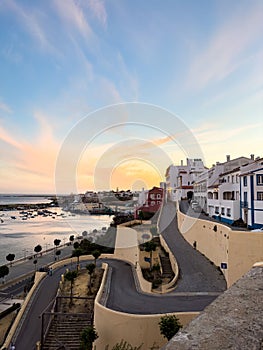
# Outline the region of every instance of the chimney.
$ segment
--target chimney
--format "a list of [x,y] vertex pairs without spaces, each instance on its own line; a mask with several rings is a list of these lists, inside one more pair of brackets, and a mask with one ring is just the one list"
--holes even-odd
[[252,161],[253,159],[254,161],[255,156],[254,158],[254,154],[251,154],[250,156]]
[[183,166],[183,160],[181,160],[181,166]]
[[231,161],[230,160],[230,155],[226,155],[227,162]]

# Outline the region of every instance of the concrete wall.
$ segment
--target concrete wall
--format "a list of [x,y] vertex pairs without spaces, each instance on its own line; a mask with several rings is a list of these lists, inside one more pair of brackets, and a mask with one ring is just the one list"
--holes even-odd
[[[146,315],[128,314],[114,311],[102,306],[99,302],[103,292],[103,287],[106,280],[106,276],[108,268],[106,264],[104,264],[105,271],[100,289],[95,300],[94,319],[95,327],[99,337],[94,344],[97,350],[104,350],[108,344],[110,350],[116,343],[121,341],[122,339],[137,347],[143,343],[142,350],[149,350],[154,344],[156,350],[167,343],[166,339],[160,334],[159,326],[158,324],[162,315],[158,314],[154,315]],[[175,314],[183,325],[186,325],[200,313],[192,312],[194,313],[179,313]]]
[[225,276],[228,288],[229,287],[251,268],[255,262],[263,260],[263,234],[259,232],[255,232],[235,231],[226,226],[219,223],[190,217],[185,215],[178,210],[177,212],[178,226],[180,231],[186,240],[191,244],[196,241],[198,250],[202,253],[217,266],[221,267],[221,263],[227,263],[227,269],[222,270]]

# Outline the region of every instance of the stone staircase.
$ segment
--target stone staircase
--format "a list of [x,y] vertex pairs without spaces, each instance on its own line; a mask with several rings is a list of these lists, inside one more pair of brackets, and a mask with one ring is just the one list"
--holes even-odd
[[174,274],[171,266],[169,257],[160,255],[161,256],[159,256],[162,268],[163,273],[162,276],[164,278],[171,278]]
[[80,339],[81,333],[85,327],[92,325],[91,317],[87,314],[62,314],[60,313],[52,317],[53,319],[47,335],[44,342],[43,350],[79,350],[81,342]]

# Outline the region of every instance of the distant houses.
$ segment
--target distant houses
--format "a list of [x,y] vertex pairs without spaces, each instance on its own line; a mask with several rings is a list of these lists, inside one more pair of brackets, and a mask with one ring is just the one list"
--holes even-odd
[[231,160],[229,154],[223,163],[218,162],[209,169],[204,167],[203,162],[199,159],[187,159],[187,165],[173,165],[169,166],[166,172],[166,183],[168,198],[174,201],[182,199],[193,198],[198,202],[205,213],[214,218],[229,224],[233,224],[239,221],[245,225],[250,229],[255,229],[263,226],[263,158],[259,158],[254,159],[254,154],[250,158],[242,157]]
[[148,191],[147,191],[142,190],[141,194],[140,192],[138,203],[136,207],[135,206],[134,217],[136,219],[148,219],[152,217],[160,208],[162,204],[164,195],[164,189],[160,187],[154,187]]

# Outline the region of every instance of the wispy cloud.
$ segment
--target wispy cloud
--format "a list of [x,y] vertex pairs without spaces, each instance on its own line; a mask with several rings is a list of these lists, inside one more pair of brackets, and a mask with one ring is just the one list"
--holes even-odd
[[105,6],[104,1],[100,0],[88,0],[88,6],[97,20],[105,27],[106,27],[107,23],[107,14]]
[[5,103],[0,100],[0,110],[1,110],[8,113],[12,113],[12,109]]
[[91,37],[93,34],[93,32],[83,10],[80,5],[80,3],[73,0],[63,1],[57,0],[53,0],[54,4],[58,14],[68,25],[76,29],[83,37],[87,39]]
[[24,8],[18,3],[13,0],[4,0],[2,5],[8,10],[14,13],[23,26],[29,34],[33,37],[43,50],[54,53],[58,53],[57,49],[52,45],[47,35],[45,26],[42,22],[46,21],[40,21],[40,17],[44,14],[36,11],[32,8],[28,9]]
[[258,6],[252,6],[248,12],[244,13],[239,10],[235,12],[234,16],[229,18],[218,30],[211,38],[207,46],[200,51],[196,56],[192,57],[192,63],[190,67],[188,77],[186,81],[186,88],[202,89],[203,88],[212,82],[218,82],[226,77],[238,68],[243,61],[241,56],[243,52],[251,46],[255,41],[260,39],[263,28],[262,4]]

